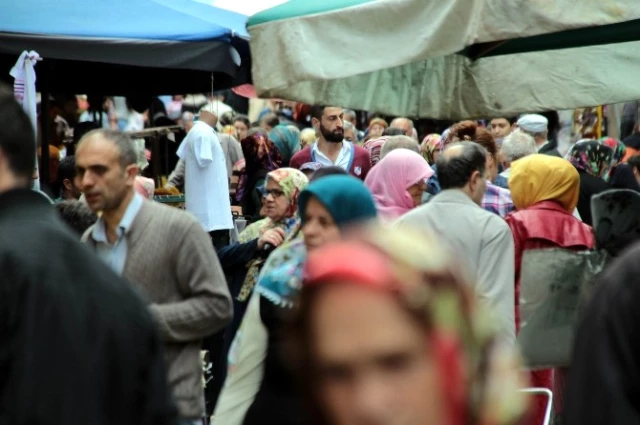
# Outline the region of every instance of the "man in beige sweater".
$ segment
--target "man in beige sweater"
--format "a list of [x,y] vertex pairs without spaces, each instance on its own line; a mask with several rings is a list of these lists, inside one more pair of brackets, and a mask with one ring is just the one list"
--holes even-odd
[[128,136],[112,130],[95,130],[82,137],[76,151],[77,184],[81,187],[88,205],[94,211],[102,211],[101,218],[83,235],[83,240],[116,272],[141,289],[150,302],[149,307],[165,344],[165,358],[169,380],[183,424],[195,423],[205,414],[200,353],[201,339],[226,326],[232,316],[232,306],[224,275],[209,237],[194,217],[183,211],[145,200],[133,190],[133,186],[138,170],[135,151]]

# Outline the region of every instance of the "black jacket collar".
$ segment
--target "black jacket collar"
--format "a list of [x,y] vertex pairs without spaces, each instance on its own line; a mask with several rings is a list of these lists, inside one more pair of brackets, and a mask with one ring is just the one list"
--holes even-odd
[[0,220],[5,220],[8,218],[25,218],[29,219],[55,216],[55,209],[44,195],[35,191],[28,189],[15,189],[0,194]]

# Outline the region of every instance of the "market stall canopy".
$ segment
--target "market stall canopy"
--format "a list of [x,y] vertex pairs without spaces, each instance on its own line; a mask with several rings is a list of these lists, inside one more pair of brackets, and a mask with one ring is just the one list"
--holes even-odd
[[510,0],[459,0],[437,1],[412,0],[292,0],[287,3],[256,14],[248,22],[253,60],[252,78],[260,97],[277,97],[313,104],[332,104],[396,115],[449,119],[510,115],[514,113],[564,109],[640,99],[640,85],[635,84],[640,64],[640,0],[533,0],[514,2]]
[[245,28],[247,16],[189,0],[135,0],[119,1],[87,0],[19,0],[4,3],[0,17],[0,64],[10,63],[8,71],[22,51],[36,51],[45,60],[36,67],[39,83],[43,82],[42,74],[47,70],[51,91],[96,92],[113,95],[136,93],[198,92],[211,90],[211,72],[216,88],[230,87],[247,81],[249,77],[248,35]]

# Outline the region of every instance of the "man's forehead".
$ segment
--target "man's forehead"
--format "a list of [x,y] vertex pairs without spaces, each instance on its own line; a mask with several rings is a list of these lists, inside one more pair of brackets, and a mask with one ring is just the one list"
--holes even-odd
[[76,161],[82,158],[83,154],[98,154],[103,155],[107,159],[111,159],[111,156],[118,156],[119,152],[117,146],[109,140],[99,135],[97,135],[83,140],[79,145],[76,151]]
[[339,107],[326,107],[324,110],[324,115],[327,116],[339,116],[343,114],[343,109]]

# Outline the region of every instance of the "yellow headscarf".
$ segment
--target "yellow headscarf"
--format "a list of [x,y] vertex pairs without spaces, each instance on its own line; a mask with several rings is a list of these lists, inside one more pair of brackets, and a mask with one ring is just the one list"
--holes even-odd
[[515,207],[519,210],[527,208],[539,202],[547,200],[558,202],[567,212],[573,212],[576,207],[579,196],[579,186],[580,178],[578,173],[571,163],[564,159],[544,154],[533,154],[513,162],[508,182]]

